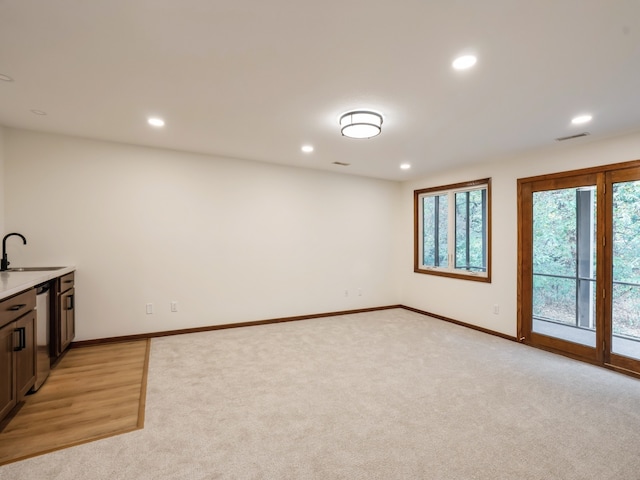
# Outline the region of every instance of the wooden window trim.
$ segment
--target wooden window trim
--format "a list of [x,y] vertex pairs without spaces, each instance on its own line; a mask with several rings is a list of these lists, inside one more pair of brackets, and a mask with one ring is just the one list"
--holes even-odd
[[[491,184],[491,178],[470,181],[415,190],[414,191],[414,272],[417,273],[480,282],[487,283],[491,283],[492,248],[491,249],[492,226],[491,203],[492,205]],[[486,275],[479,276],[469,273],[461,273],[449,271],[429,270],[420,267],[420,244],[422,237],[420,230],[420,195],[435,193],[476,187],[486,185],[487,194],[486,205],[487,214],[486,227],[486,256],[487,268]]]

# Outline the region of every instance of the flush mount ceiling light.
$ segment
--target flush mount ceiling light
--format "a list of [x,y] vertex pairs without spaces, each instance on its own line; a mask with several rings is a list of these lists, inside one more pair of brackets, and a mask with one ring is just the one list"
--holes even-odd
[[150,125],[156,127],[163,127],[165,124],[164,120],[160,118],[156,117],[151,117],[147,120],[149,124]]
[[314,147],[310,145],[305,145],[301,147],[302,152],[306,153],[310,153],[314,151]]
[[571,121],[572,124],[577,125],[587,123],[592,120],[592,115],[586,114],[585,114],[574,117]]
[[401,169],[404,170],[409,170],[411,168],[411,164],[407,163],[402,163],[400,166]]
[[381,127],[383,120],[382,115],[376,112],[368,110],[354,110],[345,113],[340,116],[339,123],[341,127],[341,132],[343,136],[359,139],[363,139],[375,137],[381,133]]
[[465,70],[470,68],[474,66],[477,61],[477,57],[472,55],[464,55],[455,59],[452,64],[452,67],[457,70]]

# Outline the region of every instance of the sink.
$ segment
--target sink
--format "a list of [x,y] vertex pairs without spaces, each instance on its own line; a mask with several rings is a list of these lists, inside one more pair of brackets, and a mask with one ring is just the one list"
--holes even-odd
[[10,268],[5,271],[10,272],[27,272],[48,271],[53,271],[65,268],[66,267],[17,267],[15,268]]

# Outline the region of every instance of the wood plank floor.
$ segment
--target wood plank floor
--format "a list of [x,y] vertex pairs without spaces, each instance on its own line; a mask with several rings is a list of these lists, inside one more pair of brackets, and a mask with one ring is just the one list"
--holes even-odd
[[25,404],[0,433],[0,465],[87,442],[140,429],[144,424],[144,408],[149,349],[150,340],[140,340],[71,349],[51,372],[50,376],[37,393],[27,396]]

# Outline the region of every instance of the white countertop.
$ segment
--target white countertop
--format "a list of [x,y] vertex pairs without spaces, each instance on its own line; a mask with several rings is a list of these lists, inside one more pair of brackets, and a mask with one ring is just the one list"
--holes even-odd
[[52,279],[62,276],[75,270],[75,266],[67,266],[57,270],[47,271],[11,272],[0,272],[0,300],[4,299]]

